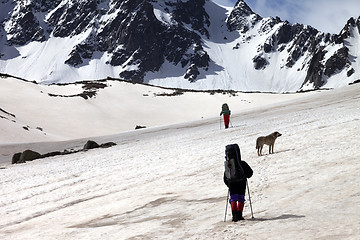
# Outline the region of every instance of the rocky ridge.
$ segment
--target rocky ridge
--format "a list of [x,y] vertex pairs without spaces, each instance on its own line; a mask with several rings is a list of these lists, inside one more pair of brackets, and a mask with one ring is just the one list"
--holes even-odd
[[[80,68],[88,64],[94,57],[96,53],[104,53],[107,57],[106,65],[118,66],[122,68],[117,77],[135,82],[143,82],[146,74],[150,72],[157,72],[166,61],[183,68],[183,78],[194,83],[199,77],[200,71],[207,72],[212,60],[204,45],[204,39],[211,40],[211,36],[208,30],[211,23],[211,17],[205,9],[210,0],[191,0],[187,1],[169,0],[164,1],[150,0],[90,0],[78,1],[70,0],[66,1],[62,0],[46,1],[42,0],[20,1],[1,0],[8,12],[1,20],[0,33],[0,59],[5,61],[13,57],[8,55],[9,49],[27,45],[31,42],[45,42],[52,38],[74,38],[82,35],[81,40],[74,45],[66,60],[60,64],[65,64],[75,68]],[[346,43],[354,31],[360,32],[360,18],[349,20],[340,34],[323,33],[312,27],[300,24],[291,24],[278,18],[264,18],[253,12],[243,0],[239,0],[227,18],[226,25],[229,32],[239,31],[240,39],[255,29],[259,35],[267,35],[266,39],[257,48],[257,54],[252,59],[254,66],[254,71],[262,71],[272,64],[269,59],[277,53],[287,51],[287,60],[277,68],[294,68],[298,71],[306,71],[306,76],[300,89],[306,85],[312,85],[315,89],[323,86],[328,78],[344,70],[349,77],[358,70],[351,67],[351,62],[356,60],[349,55],[349,49]],[[22,61],[27,61],[24,55]]]

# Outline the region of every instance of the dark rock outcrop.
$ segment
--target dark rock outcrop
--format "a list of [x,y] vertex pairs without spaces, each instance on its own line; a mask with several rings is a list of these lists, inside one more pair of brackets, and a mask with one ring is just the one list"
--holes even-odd
[[24,150],[26,151],[22,152],[19,159],[16,163],[24,163],[28,161],[32,161],[36,159],[41,158],[41,154],[37,152],[30,150]]
[[107,148],[117,145],[116,143],[112,142],[106,142],[108,143],[101,144],[100,147],[103,148]]
[[146,126],[136,125],[135,130],[142,129],[142,128],[146,128]]
[[[230,14],[227,21],[227,26],[230,31],[240,30],[243,33],[247,32],[250,28],[254,26],[256,23],[262,19],[258,14],[254,13],[248,5],[242,0],[238,0],[234,8]],[[250,16],[251,20],[249,22],[249,18]]]
[[323,59],[325,54],[324,50],[322,48],[318,50],[313,57],[310,62],[309,69],[307,72],[307,75],[305,80],[302,86],[303,86],[308,83],[312,83],[315,88],[316,89],[323,85],[324,84],[323,75],[323,69],[324,67],[321,62],[322,62]]
[[88,140],[84,146],[83,149],[86,150],[97,148],[98,148],[101,146],[94,141],[90,140]]
[[347,63],[349,63],[348,58],[348,50],[350,50],[346,47],[342,47],[342,48],[335,52],[335,54],[333,55],[326,61],[325,66],[324,74],[327,76],[331,76],[337,72],[335,71],[341,70],[344,68]]
[[44,29],[40,25],[39,21],[36,17],[33,11],[34,11],[33,6],[30,4],[21,7],[16,15],[11,16],[10,21],[17,23],[13,27],[9,29],[8,33],[11,37],[7,40],[10,45],[23,45],[30,41],[44,41],[45,39]]
[[94,141],[90,140],[88,140],[84,146],[83,149],[77,150],[70,150],[72,151],[67,150],[61,151],[63,152],[57,151],[51,152],[43,154],[41,154],[32,150],[26,150],[23,152],[15,153],[12,158],[12,164],[17,164],[24,163],[28,161],[32,161],[36,159],[40,159],[43,158],[56,156],[60,155],[64,155],[71,154],[83,151],[86,151],[90,149],[101,148],[108,148],[116,145],[116,143],[112,142],[108,142],[100,145]]
[[267,64],[268,66],[268,62],[264,57],[260,56],[257,56],[253,58],[254,66],[255,69],[260,70],[265,68],[266,66]]
[[17,153],[15,153],[12,158],[12,164],[16,164],[19,163],[20,158],[21,154],[21,152]]

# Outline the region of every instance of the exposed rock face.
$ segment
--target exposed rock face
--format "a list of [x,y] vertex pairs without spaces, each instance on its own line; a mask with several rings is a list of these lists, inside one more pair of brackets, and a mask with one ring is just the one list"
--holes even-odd
[[[261,26],[257,28],[260,35],[266,34],[271,32],[264,43],[258,47],[258,54],[252,58],[255,70],[263,70],[270,64],[267,59],[273,53],[282,52],[285,50],[288,52],[285,67],[292,68],[300,61],[302,66],[298,71],[305,69],[307,73],[302,86],[311,83],[314,89],[320,88],[326,83],[326,79],[343,70],[348,68],[347,76],[351,76],[356,70],[350,67],[348,49],[345,45],[347,40],[351,35],[352,28],[356,28],[360,33],[360,17],[356,20],[351,18],[339,35],[332,35],[328,33],[322,33],[310,26],[305,26],[301,24],[291,24],[287,21],[283,22],[278,18],[271,18],[266,21],[252,11],[243,0],[239,0],[234,9],[227,20],[227,24],[230,31],[240,30],[244,34],[261,21]],[[324,46],[328,46],[338,44],[342,47],[336,51],[333,55],[326,59],[324,58],[327,51]]]
[[[303,85],[306,83],[313,83],[314,88],[320,88],[325,82],[323,79],[324,66],[321,62],[325,54],[323,48],[320,44],[330,44],[333,37],[329,34],[320,33],[315,29],[309,26],[305,26],[301,24],[297,24],[291,25],[288,21],[283,22],[278,18],[276,19],[272,19],[266,23],[267,27],[265,26],[261,29],[268,29],[269,25],[273,29],[278,24],[277,30],[271,35],[267,39],[262,46],[263,52],[253,58],[254,68],[258,70],[264,69],[269,63],[264,57],[266,54],[286,51],[289,53],[284,65],[288,68],[292,68],[302,58],[309,59],[311,60],[307,62],[302,61],[302,67],[308,66],[306,78]],[[335,73],[329,70],[327,73],[331,74]],[[329,67],[329,69],[334,67]]]
[[315,88],[316,89],[323,85],[324,84],[323,77],[323,69],[324,67],[322,63],[321,63],[325,54],[326,53],[322,50],[324,49],[319,49],[314,55],[311,60],[310,62],[309,69],[307,73],[306,79],[304,83],[312,83]]
[[[53,1],[33,0],[26,3],[17,1],[6,27],[7,33],[10,37],[7,43],[17,45],[23,45],[31,41],[46,41],[50,35],[61,38],[72,37],[86,33],[87,37],[74,47],[65,64],[77,67],[87,63],[96,51],[105,52],[111,56],[108,63],[114,66],[122,66],[126,69],[120,73],[118,77],[137,82],[142,82],[146,72],[159,70],[165,59],[175,64],[180,64],[185,68],[195,64],[197,68],[207,68],[209,64],[209,56],[203,48],[201,38],[196,32],[209,36],[206,26],[210,25],[207,13],[203,7],[205,0],[189,1],[185,2],[181,1],[170,0],[161,3],[172,17],[169,24],[159,21],[155,15],[153,4],[158,1],[146,0],[113,0],[63,1],[59,0]],[[190,81],[196,80],[196,75],[186,75]],[[184,26],[190,24],[193,30]],[[47,15],[42,19],[37,18]]]
[[[351,76],[355,71],[350,65],[348,52],[349,50],[346,46],[346,40],[351,34],[351,28],[357,28],[360,32],[360,17],[355,21],[352,17],[348,22],[344,28],[339,35],[335,35],[331,36],[328,34],[318,34],[312,38],[313,41],[310,46],[309,50],[316,53],[312,57],[307,74],[307,76],[303,84],[304,85],[307,83],[313,83],[315,88],[319,88],[323,86],[326,82],[326,77],[330,77],[340,71],[347,69],[347,77]],[[326,60],[325,64],[323,64],[325,55],[327,51],[321,46],[320,42],[326,43],[329,45],[340,44],[338,45],[343,46],[339,49],[331,56]]]
[[342,48],[335,52],[335,54],[330,57],[326,62],[325,65],[325,69],[324,73],[326,76],[330,76],[336,73],[337,70],[342,70],[349,61],[348,60],[348,48],[346,47],[342,47]]
[[259,15],[255,14],[250,8],[243,0],[239,0],[236,4],[233,10],[228,18],[227,23],[228,28],[230,31],[239,30],[243,33],[247,32],[250,28],[251,28],[258,22],[262,19]]
[[19,7],[17,14],[12,16],[10,20],[14,25],[8,28],[8,35],[11,35],[7,42],[11,45],[23,45],[29,41],[43,41],[46,39],[44,33],[44,29],[40,27],[39,21],[38,21],[33,12],[33,5],[29,5],[24,7],[20,6]]
[[256,58],[255,56],[253,60],[254,64],[254,68],[258,70],[263,69],[265,68],[268,63],[268,62],[264,57],[260,56],[256,56]]

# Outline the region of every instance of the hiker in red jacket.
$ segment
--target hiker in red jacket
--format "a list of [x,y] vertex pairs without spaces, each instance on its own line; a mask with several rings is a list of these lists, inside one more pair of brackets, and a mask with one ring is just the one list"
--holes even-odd
[[220,114],[220,117],[223,113],[224,117],[224,122],[225,128],[228,128],[229,127],[230,117],[231,111],[230,111],[228,106],[227,103],[224,103],[222,106],[222,110]]

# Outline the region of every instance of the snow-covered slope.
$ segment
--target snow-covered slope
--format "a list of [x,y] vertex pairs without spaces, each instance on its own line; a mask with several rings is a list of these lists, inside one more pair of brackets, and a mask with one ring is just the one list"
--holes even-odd
[[43,85],[9,77],[1,77],[0,82],[0,93],[2,97],[0,103],[0,143],[32,142],[41,141],[65,140],[105,135],[134,130],[137,125],[151,127],[200,120],[204,118],[218,118],[223,103],[227,102],[234,113],[242,110],[249,109],[268,103],[276,103],[317,93],[289,94],[232,93],[212,92],[186,92],[178,90],[173,90],[114,80],[86,82],[76,84],[60,85]]
[[159,1],[121,1],[115,0],[89,1],[58,0],[45,3],[39,0],[23,1],[4,0],[0,14],[0,57],[0,72],[44,83],[63,83],[111,77],[162,86],[192,89],[229,89],[245,91],[282,92],[295,92],[299,90],[340,87],[360,79],[359,61],[360,29],[360,18],[350,18],[341,33],[334,35],[320,32],[312,27],[299,24],[291,24],[278,18],[263,18],[252,11],[243,0],[238,1],[234,8],[221,7],[210,0],[177,1],[173,0]]
[[[0,238],[5,240],[46,239],[205,239],[358,239],[360,235],[359,225],[360,213],[359,142],[360,104],[359,100],[360,84],[322,92],[289,103],[236,112],[232,116],[232,128],[219,130],[218,118],[207,119],[170,126],[146,129],[96,139],[99,143],[111,140],[119,144],[111,148],[96,150],[38,160],[18,165],[2,164],[0,183]],[[225,144],[239,143],[243,159],[254,169],[254,175],[249,181],[255,219],[251,219],[248,195],[244,213],[246,221],[235,223],[230,222],[230,209],[227,213],[227,222],[223,222],[226,203],[227,190],[222,181]],[[258,157],[255,148],[256,137],[277,130],[283,134],[275,143],[275,154]],[[35,144],[45,151],[65,143],[49,143]],[[1,155],[14,145],[0,145]],[[68,146],[76,148],[82,145],[78,139]],[[34,85],[33,91],[44,91],[49,89]],[[79,90],[67,88],[67,93],[75,93]],[[204,100],[204,108],[213,106]],[[62,93],[58,89],[48,87],[54,92]],[[93,121],[98,120],[98,115],[93,115]],[[172,114],[164,114],[165,119]],[[48,121],[55,121],[52,116]]]

